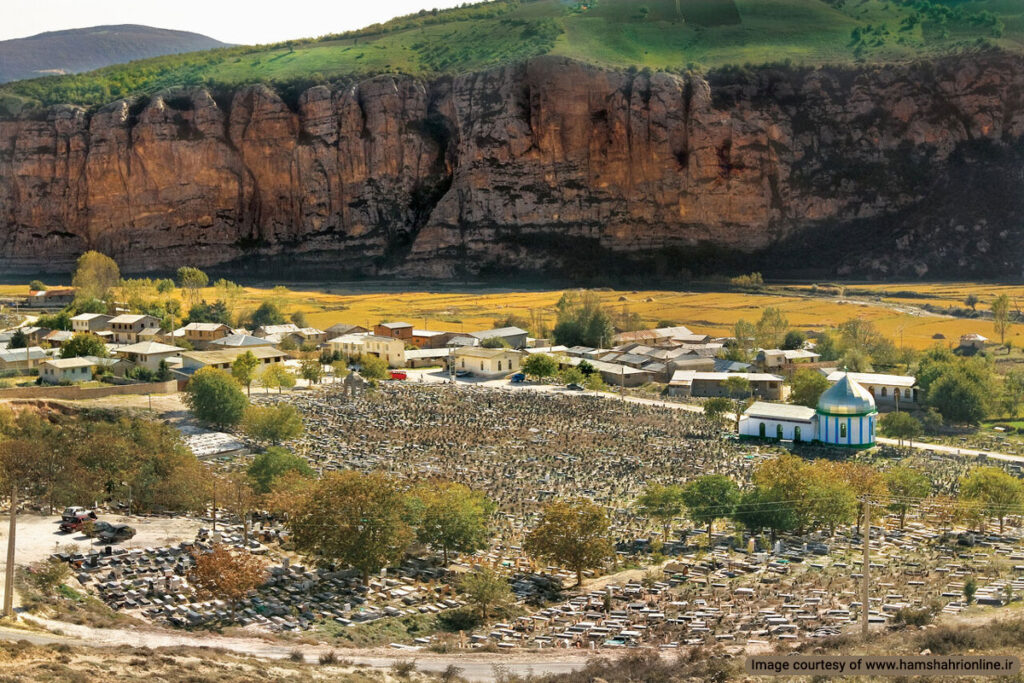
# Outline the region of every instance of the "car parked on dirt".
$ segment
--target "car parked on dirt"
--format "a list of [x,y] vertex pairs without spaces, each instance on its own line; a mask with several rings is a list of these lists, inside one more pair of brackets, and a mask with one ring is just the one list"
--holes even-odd
[[62,518],[59,528],[61,532],[70,533],[83,530],[86,524],[95,521],[97,518],[95,511],[81,509],[69,518]]
[[[61,521],[73,521],[81,515],[85,513],[90,513],[91,511],[87,508],[79,506],[71,506],[65,508],[61,516]],[[95,518],[95,514],[93,512],[93,518]]]
[[117,543],[122,541],[129,540],[135,536],[136,532],[135,528],[125,524],[119,524],[115,525],[109,525],[110,528],[101,531],[96,535],[99,541],[106,543]]

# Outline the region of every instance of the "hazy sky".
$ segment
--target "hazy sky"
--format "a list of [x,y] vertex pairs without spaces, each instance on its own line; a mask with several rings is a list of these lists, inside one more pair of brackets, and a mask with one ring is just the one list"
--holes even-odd
[[22,37],[48,31],[108,24],[142,24],[156,27],[197,32],[225,42],[246,44],[275,42],[294,38],[311,37],[353,29],[423,9],[454,7],[463,4],[462,0],[280,0],[0,0],[0,40]]

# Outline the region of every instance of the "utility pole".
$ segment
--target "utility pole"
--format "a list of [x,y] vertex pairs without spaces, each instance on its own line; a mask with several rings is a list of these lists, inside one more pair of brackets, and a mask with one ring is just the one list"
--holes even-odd
[[864,506],[864,518],[862,530],[863,538],[862,594],[861,598],[862,608],[861,630],[863,639],[867,640],[869,632],[869,591],[870,583],[869,578],[870,556],[870,497],[866,496],[863,500]]
[[13,481],[10,498],[10,510],[9,531],[6,563],[3,617],[9,617],[13,616],[13,602],[15,559],[15,544],[18,489],[18,481]]

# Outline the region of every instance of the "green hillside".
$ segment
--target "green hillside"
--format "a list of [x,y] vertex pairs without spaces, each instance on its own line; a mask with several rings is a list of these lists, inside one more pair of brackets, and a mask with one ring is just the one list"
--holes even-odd
[[787,61],[806,65],[898,61],[992,49],[1024,52],[1024,0],[589,0],[496,0],[450,10],[423,12],[349,33],[274,45],[233,47],[143,60],[81,74],[20,81],[0,86],[0,109],[12,112],[28,104],[76,103],[88,106],[177,85],[204,85],[222,89],[255,82],[270,83],[287,95],[313,84],[391,71],[426,76],[464,72],[544,54],[563,55],[605,66],[662,69],[708,69],[723,66]]

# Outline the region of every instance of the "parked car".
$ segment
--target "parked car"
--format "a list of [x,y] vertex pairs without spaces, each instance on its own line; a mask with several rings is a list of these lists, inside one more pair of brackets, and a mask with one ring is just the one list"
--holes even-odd
[[102,521],[96,521],[91,524],[84,524],[82,529],[85,534],[90,537],[97,537],[104,532],[113,529],[114,525],[108,522]]
[[407,380],[407,373],[404,371],[390,371],[390,378],[393,380]]
[[584,387],[577,383],[571,383],[566,386],[566,390],[577,391],[583,391]]
[[115,543],[131,539],[136,535],[136,530],[132,527],[126,524],[120,524],[116,525],[112,525],[110,529],[101,532],[96,536],[102,543]]
[[62,519],[59,528],[61,532],[70,533],[83,530],[87,522],[91,522],[97,519],[95,512],[90,510],[80,510],[70,519]]
[[468,370],[457,370],[455,374],[456,377],[467,377],[471,376],[472,373]]
[[516,373],[511,376],[511,383],[523,383],[527,376],[523,373]]
[[[70,521],[76,519],[81,514],[90,512],[87,508],[79,506],[72,506],[64,509],[61,516],[62,521]],[[94,519],[95,515],[93,515]]]

